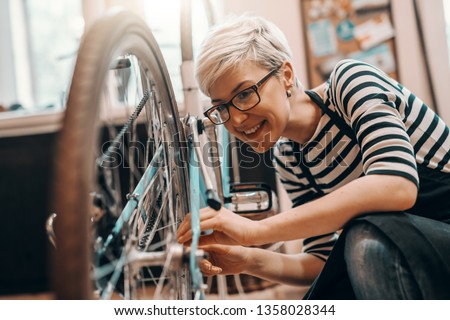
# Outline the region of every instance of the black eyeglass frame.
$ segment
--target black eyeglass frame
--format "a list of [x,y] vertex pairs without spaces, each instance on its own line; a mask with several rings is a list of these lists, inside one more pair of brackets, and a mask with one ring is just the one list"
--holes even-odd
[[[208,117],[214,125],[220,125],[225,123],[230,120],[230,116],[229,107],[231,106],[235,108],[240,111],[247,111],[257,106],[261,102],[261,97],[258,91],[259,88],[272,76],[281,68],[277,67],[272,70],[267,74],[259,81],[253,85],[252,85],[241,90],[232,97],[228,102],[210,107],[204,112],[204,116]],[[242,109],[233,104],[233,100],[239,95],[243,92],[250,89],[251,89],[257,94],[258,100],[251,108]],[[227,108],[228,117],[225,121],[217,122],[214,117],[210,117],[211,112],[222,107]]]

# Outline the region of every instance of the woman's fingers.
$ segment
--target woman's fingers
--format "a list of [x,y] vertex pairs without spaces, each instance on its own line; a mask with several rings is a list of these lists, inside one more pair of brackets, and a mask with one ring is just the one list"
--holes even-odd
[[178,236],[183,234],[187,231],[191,229],[191,216],[189,212],[185,217],[184,219],[178,227],[177,236],[178,238]]
[[[211,244],[218,243],[232,245],[252,244],[252,242],[245,239],[247,235],[253,226],[250,220],[239,216],[224,208],[218,211],[208,207],[200,210],[200,220],[199,227],[201,231],[212,230],[212,234],[206,236],[202,236],[204,244]],[[188,214],[183,222],[181,223],[177,232],[177,241],[180,243],[185,243],[191,240],[193,234],[191,220],[191,215]]]
[[178,243],[184,244],[185,243],[192,239],[192,233],[191,229],[190,229],[185,232],[184,233],[179,231],[177,234],[177,239]]
[[[179,235],[184,233],[191,229],[191,215],[189,212],[185,217],[183,221],[181,223],[178,228],[178,233]],[[207,210],[211,208],[204,208],[200,210],[200,221],[207,219],[208,219],[212,216],[214,216],[214,214],[211,214],[210,210]]]
[[225,245],[213,244],[212,245],[208,244],[199,244],[199,246],[198,248],[203,250],[209,253],[217,253],[222,255],[230,253],[229,252],[229,247]]
[[200,261],[199,265],[201,272],[205,275],[211,276],[220,274],[222,271],[223,270],[219,267],[215,266],[209,261],[205,259],[201,261]]
[[[200,230],[204,231],[211,229],[215,229],[216,225],[215,217],[216,217],[218,212],[208,207],[201,209],[200,214]],[[184,220],[180,225],[177,232],[177,238],[179,243],[183,243],[190,240],[192,237],[192,232],[191,217],[189,213]]]
[[204,246],[209,245],[216,244],[218,243],[215,237],[214,233],[211,234],[207,235],[205,235],[200,237],[198,245],[200,246]]
[[[201,235],[199,241],[200,244],[216,244],[217,242],[214,236],[214,233],[206,235]],[[177,237],[177,239],[178,243],[185,244],[191,241],[192,239],[192,232],[190,229],[189,231]]]

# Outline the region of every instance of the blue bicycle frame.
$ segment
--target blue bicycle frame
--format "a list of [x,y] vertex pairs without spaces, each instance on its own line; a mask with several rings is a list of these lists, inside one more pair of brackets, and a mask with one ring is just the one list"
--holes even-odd
[[[196,293],[194,299],[204,299],[204,290],[203,277],[198,264],[198,241],[200,236],[199,215],[200,208],[209,205],[218,211],[223,203],[218,197],[202,157],[199,137],[204,131],[204,126],[201,120],[198,120],[194,117],[190,117],[188,124],[189,173],[190,185],[190,207],[192,231],[193,234],[190,252],[189,265],[191,276],[193,291]],[[143,206],[138,206],[145,192],[150,185],[158,170],[158,163],[162,158],[163,152],[163,146],[160,146],[157,150],[132,194],[128,196],[128,200],[112,231],[105,241],[101,248],[97,253],[97,262],[104,255],[108,247],[112,244],[114,239],[120,235],[124,227],[126,227],[135,210],[144,210]],[[109,297],[116,285],[126,261],[126,254],[122,255],[114,267],[114,271],[110,279],[106,288],[102,294],[102,298]],[[227,182],[221,180],[222,172],[219,172],[221,184],[218,188],[224,188],[222,184]],[[141,212],[138,214],[147,216],[148,212]],[[227,157],[224,157],[225,165]],[[226,168],[226,165],[221,167]]]

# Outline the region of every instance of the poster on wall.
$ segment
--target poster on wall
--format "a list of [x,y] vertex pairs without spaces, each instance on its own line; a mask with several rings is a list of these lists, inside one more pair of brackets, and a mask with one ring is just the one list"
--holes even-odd
[[390,0],[301,0],[306,46],[305,46],[307,61],[309,86],[314,87],[326,81],[338,61],[349,58],[367,62],[376,66],[394,78],[398,80],[398,76],[395,47],[395,30],[392,18]]
[[310,41],[311,50],[314,56],[318,56],[317,57],[330,55],[336,53],[337,49],[337,43],[333,26],[329,20],[323,19],[318,21],[313,22],[308,25],[308,34]]

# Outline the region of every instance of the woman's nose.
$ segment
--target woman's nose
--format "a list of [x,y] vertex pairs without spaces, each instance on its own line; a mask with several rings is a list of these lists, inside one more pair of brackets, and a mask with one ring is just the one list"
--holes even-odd
[[229,120],[233,126],[238,126],[244,122],[248,117],[248,114],[245,112],[241,111],[234,107],[230,106],[229,109],[230,116],[230,120]]

